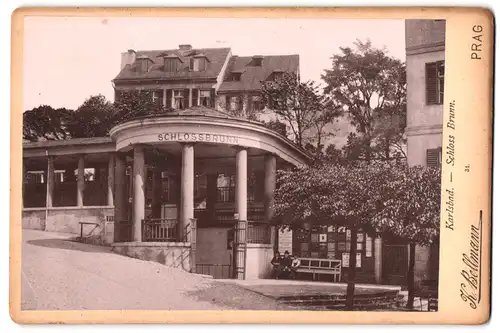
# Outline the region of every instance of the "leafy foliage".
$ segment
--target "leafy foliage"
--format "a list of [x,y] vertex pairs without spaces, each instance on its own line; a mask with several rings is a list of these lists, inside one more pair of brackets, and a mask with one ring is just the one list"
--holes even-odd
[[264,122],[263,122],[266,127],[286,137],[287,137],[287,133],[286,124],[277,120],[270,120],[272,121]]
[[383,208],[376,215],[373,221],[376,226],[381,232],[388,233],[406,240],[410,243],[422,245],[428,245],[435,242],[439,233],[441,193],[440,169],[420,166],[409,167],[406,165],[393,166],[392,171],[384,181],[384,192],[382,198]]
[[102,137],[107,135],[110,129],[115,123],[115,111],[112,104],[102,95],[98,95],[89,97],[73,114],[71,122],[67,129],[72,138],[98,137]]
[[163,113],[172,111],[172,109],[163,107],[160,103],[153,103],[153,96],[151,91],[143,90],[129,90],[120,92],[119,98],[115,101],[114,106],[116,117],[116,122],[119,122],[138,117],[157,115]]
[[[374,48],[369,40],[363,43],[358,39],[354,48],[346,47],[339,48],[342,53],[332,56],[332,69],[326,70],[322,78],[326,84],[325,92],[331,96],[331,100],[347,115],[356,132],[351,139],[351,150],[355,151],[355,157],[370,161],[375,157],[381,159],[388,159],[400,156],[403,151],[400,146],[404,143],[403,131],[405,126],[404,121],[406,117],[406,70],[403,62],[387,55],[387,50]],[[354,144],[359,148],[353,148]]]
[[379,192],[383,185],[383,180],[390,177],[384,174],[391,172],[389,166],[379,163],[369,164],[361,162],[357,165],[325,164],[320,166],[308,168],[302,168],[295,171],[279,171],[277,181],[274,204],[276,222],[282,226],[294,228],[302,226],[303,222],[322,224],[330,223],[351,228],[357,228],[365,226],[371,229],[372,221],[376,213],[376,203],[382,199]]
[[114,103],[108,102],[103,95],[92,96],[85,100],[82,105],[78,107],[76,111],[68,110],[63,108],[57,109],[44,105],[25,112],[23,115],[23,139],[30,141],[49,140],[57,140],[73,138],[98,137],[107,136],[112,127],[121,122],[130,119],[143,116],[154,115],[170,112],[171,110],[154,103],[151,92],[143,90],[132,90],[122,92],[119,99]]
[[319,88],[313,81],[301,82],[296,74],[285,72],[282,76],[272,81],[268,81],[262,82],[261,97],[264,105],[288,125],[292,132],[295,143],[303,148],[308,140],[308,132],[314,132],[313,138],[316,139],[318,145],[321,144],[321,139],[325,134],[326,124],[330,123],[339,113],[333,106],[332,102],[321,94]]
[[64,108],[55,109],[47,105],[42,105],[31,110],[29,110],[23,113],[23,139],[28,141],[35,142],[41,140],[58,140],[65,139],[69,137],[67,130],[68,123],[71,123],[72,111]]

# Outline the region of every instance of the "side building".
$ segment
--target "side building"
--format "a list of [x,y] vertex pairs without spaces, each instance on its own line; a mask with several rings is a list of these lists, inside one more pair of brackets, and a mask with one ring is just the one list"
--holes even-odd
[[[407,156],[409,165],[441,166],[442,154],[443,113],[444,93],[445,53],[445,31],[446,24],[445,20],[406,20],[406,50],[407,72],[407,126],[406,130],[408,150]],[[416,280],[428,279],[437,281],[439,262],[439,243],[429,247],[417,247],[416,270]]]

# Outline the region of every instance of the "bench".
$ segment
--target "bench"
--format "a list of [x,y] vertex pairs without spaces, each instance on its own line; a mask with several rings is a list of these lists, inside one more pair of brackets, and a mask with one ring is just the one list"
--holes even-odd
[[335,259],[330,259],[308,258],[298,258],[300,261],[300,266],[296,270],[296,272],[307,273],[313,273],[313,280],[315,280],[316,274],[328,274],[333,275],[333,282],[339,282],[341,278],[341,260]]

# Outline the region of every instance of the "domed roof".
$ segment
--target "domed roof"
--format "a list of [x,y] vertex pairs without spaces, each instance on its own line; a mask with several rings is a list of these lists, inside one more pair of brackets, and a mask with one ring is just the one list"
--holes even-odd
[[241,120],[245,120],[232,115],[225,112],[220,111],[210,108],[202,106],[194,106],[189,108],[166,113],[165,116],[204,116],[224,118],[231,119]]

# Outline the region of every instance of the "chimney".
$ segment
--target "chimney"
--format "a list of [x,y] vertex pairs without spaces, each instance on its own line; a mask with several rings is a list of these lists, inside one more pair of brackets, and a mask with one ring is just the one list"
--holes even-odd
[[129,49],[127,52],[123,52],[121,55],[121,71],[126,65],[130,65],[134,63],[136,59],[136,53],[133,49]]
[[188,51],[192,50],[192,46],[189,44],[180,44],[179,47],[180,50],[183,51]]
[[254,55],[252,58],[253,62],[253,65],[259,67],[263,66],[262,65],[262,62],[264,58],[262,55]]

